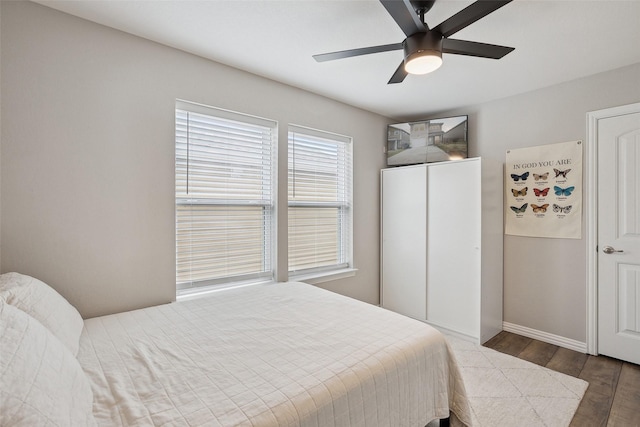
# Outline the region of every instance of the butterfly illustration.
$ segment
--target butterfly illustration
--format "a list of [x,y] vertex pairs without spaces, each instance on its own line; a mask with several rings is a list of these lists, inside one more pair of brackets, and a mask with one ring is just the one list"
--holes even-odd
[[553,211],[555,212],[564,213],[568,214],[571,210],[572,209],[572,205],[568,205],[563,207],[556,204],[553,204]]
[[548,193],[550,188],[546,188],[542,190],[540,190],[536,188],[533,189],[533,190],[536,196],[541,197],[546,197]]
[[529,175],[529,172],[526,172],[521,175],[513,174],[511,174],[511,178],[516,182],[520,180],[525,181],[526,181]]
[[513,210],[516,214],[520,213],[524,213],[526,211],[528,204],[529,203],[525,203],[519,208],[514,206],[510,206],[511,210]]
[[519,190],[515,189],[511,189],[512,192],[514,197],[523,196],[525,196],[527,193],[528,187],[523,188],[525,189]]
[[534,213],[542,213],[546,212],[547,208],[548,208],[549,204],[546,204],[539,206],[535,204],[532,204],[531,206]]
[[536,181],[541,180],[545,180],[548,178],[549,172],[547,172],[543,174],[533,174]]
[[554,191],[557,196],[570,196],[572,192],[575,188],[574,186],[571,186],[563,189],[563,188],[556,186],[554,186]]
[[556,178],[560,176],[566,178],[567,174],[571,171],[571,169],[567,169],[563,171],[559,170],[554,168],[555,176]]

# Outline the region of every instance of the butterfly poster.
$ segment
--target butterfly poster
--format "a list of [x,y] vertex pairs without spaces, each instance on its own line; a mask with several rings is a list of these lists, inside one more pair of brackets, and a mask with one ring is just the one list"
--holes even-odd
[[505,171],[505,234],[532,237],[580,239],[582,226],[582,141],[569,142],[508,150],[506,154]]

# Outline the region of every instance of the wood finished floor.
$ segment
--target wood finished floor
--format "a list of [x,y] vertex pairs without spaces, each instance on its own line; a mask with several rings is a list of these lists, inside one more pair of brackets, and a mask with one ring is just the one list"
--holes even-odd
[[587,381],[589,385],[572,421],[571,427],[599,426],[616,427],[640,427],[640,366],[604,356],[593,356],[581,353],[504,331],[487,342],[484,346]]

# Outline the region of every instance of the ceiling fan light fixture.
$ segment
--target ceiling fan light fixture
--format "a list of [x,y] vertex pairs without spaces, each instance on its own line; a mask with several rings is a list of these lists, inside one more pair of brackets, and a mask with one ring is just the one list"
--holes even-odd
[[421,52],[417,52],[405,61],[405,71],[410,74],[421,75],[430,73],[438,69],[442,64],[441,52],[428,51],[428,52],[423,51]]
[[442,65],[442,35],[436,31],[418,32],[409,37],[403,42],[405,71],[410,74],[426,74],[434,71]]

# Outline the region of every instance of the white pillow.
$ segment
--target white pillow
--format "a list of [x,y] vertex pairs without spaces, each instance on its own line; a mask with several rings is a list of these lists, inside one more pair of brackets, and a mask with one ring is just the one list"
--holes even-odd
[[89,382],[77,360],[62,343],[49,332],[44,326],[24,312],[8,304],[0,302],[0,426],[42,426],[46,425],[65,426],[96,426],[92,411],[93,397]]
[[56,337],[76,356],[79,348],[79,339],[84,325],[83,320],[78,312],[68,301],[52,288],[41,281],[32,277],[16,273],[7,273],[0,275],[0,300],[16,307],[25,312],[41,323]]

